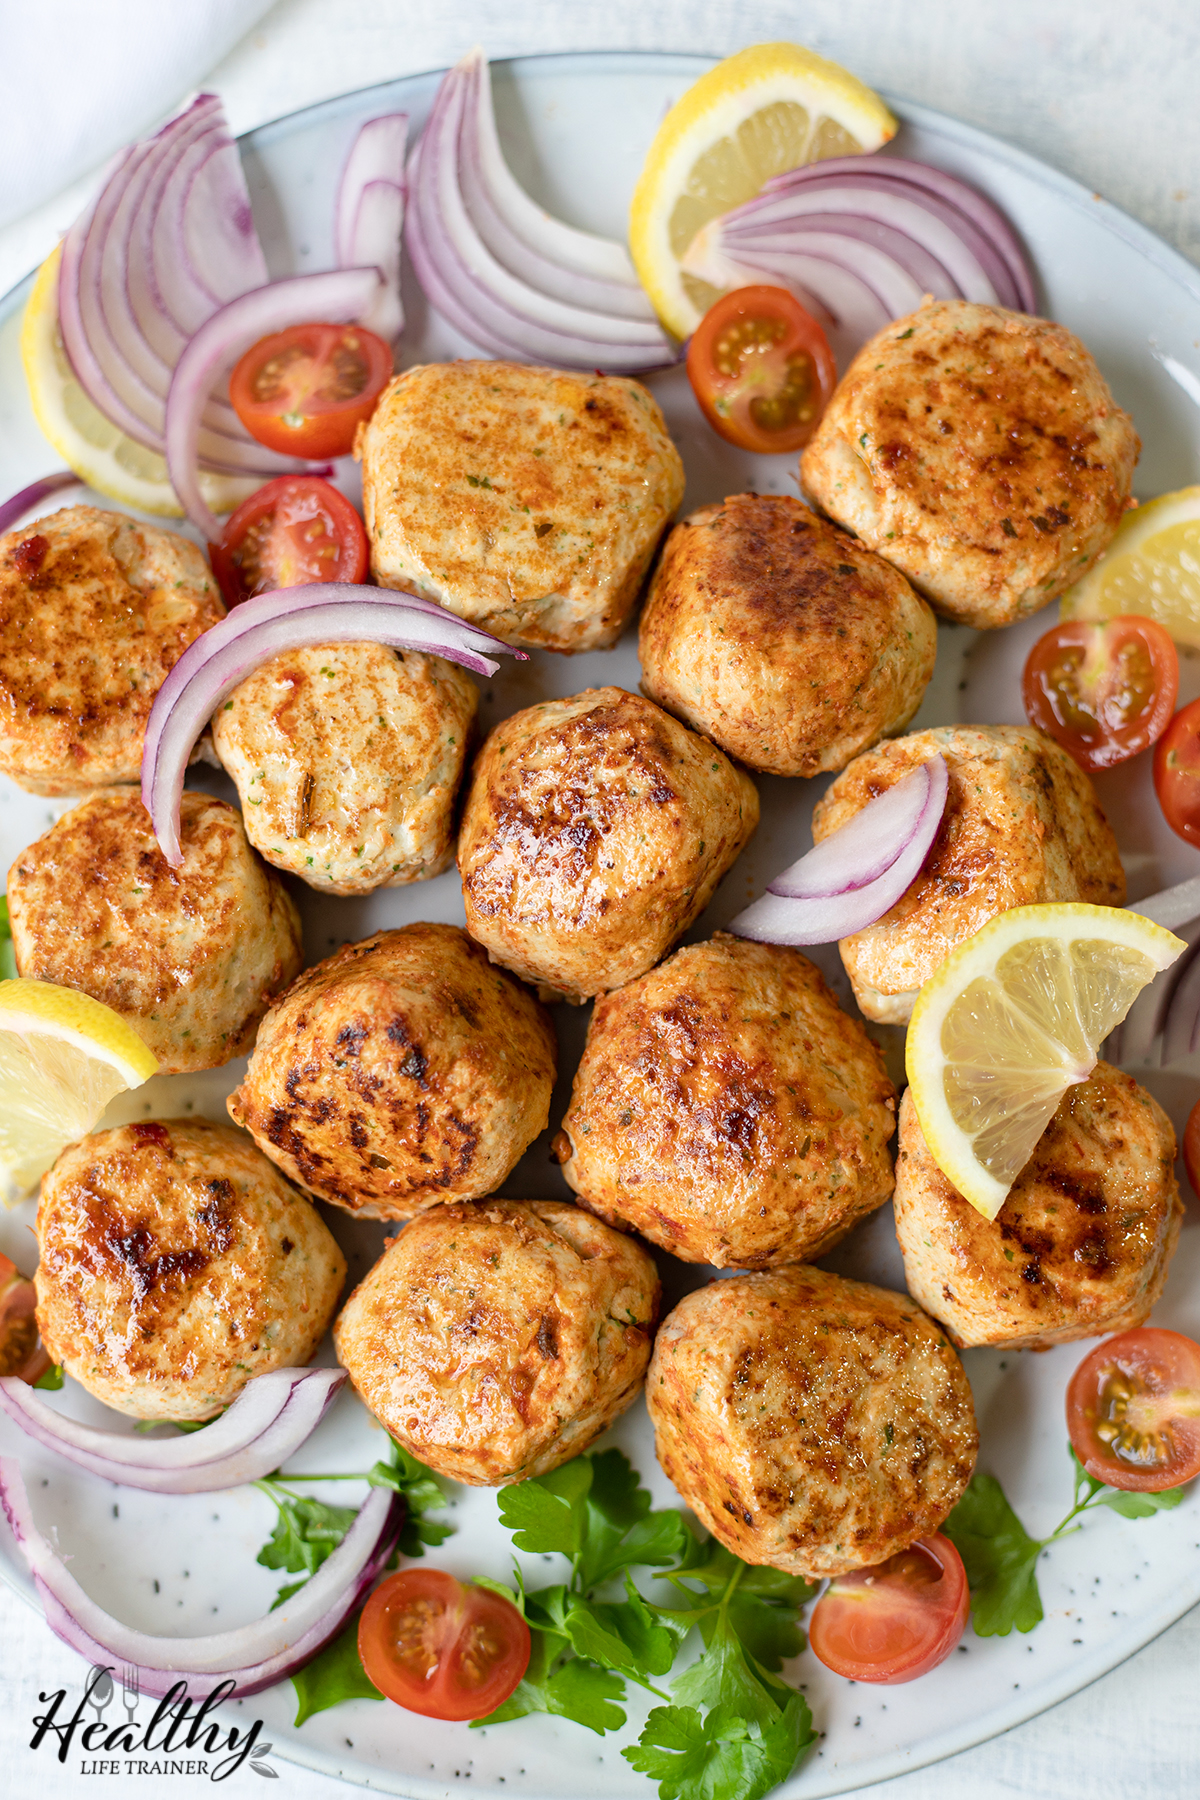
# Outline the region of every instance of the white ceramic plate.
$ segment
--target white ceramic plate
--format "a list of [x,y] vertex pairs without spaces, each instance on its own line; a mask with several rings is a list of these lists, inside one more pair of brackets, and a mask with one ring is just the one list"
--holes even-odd
[[[1102,1513],[1040,1563],[1046,1620],[1030,1637],[965,1641],[948,1663],[914,1685],[881,1689],[845,1684],[805,1654],[790,1673],[808,1694],[821,1742],[780,1794],[816,1800],[929,1763],[1010,1728],[1108,1671],[1200,1599],[1200,1501],[1193,1493],[1176,1512],[1136,1524]],[[1144,438],[1137,487],[1143,497],[1200,479],[1200,277],[1174,251],[1079,186],[970,127],[897,103],[904,126],[894,148],[965,176],[997,201],[1020,230],[1039,275],[1045,312],[1078,331]],[[21,1456],[40,1521],[55,1528],[77,1574],[98,1602],[144,1630],[193,1634],[247,1622],[267,1609],[280,1580],[253,1562],[274,1514],[254,1489],[170,1501],[97,1482],[41,1452],[0,1419],[0,1452]],[[424,1800],[464,1791],[498,1800],[561,1795],[649,1800],[654,1790],[619,1757],[645,1713],[634,1689],[627,1733],[602,1739],[571,1723],[541,1717],[474,1732],[361,1700],[324,1713],[294,1731],[292,1687],[286,1683],[231,1711],[262,1719],[280,1754],[336,1777]],[[628,197],[659,119],[708,62],[684,56],[616,54],[525,59],[494,70],[501,132],[516,172],[551,210],[581,225],[621,236]],[[420,126],[438,81],[426,75],[329,102],[252,133],[242,144],[256,212],[274,274],[329,266],[333,188],[359,121],[401,107]],[[1082,1349],[1072,1345],[1043,1354],[967,1352],[982,1435],[981,1466],[996,1472],[1030,1530],[1047,1533],[1070,1504],[1062,1392]],[[917,722],[1024,723],[1017,680],[1028,646],[1053,620],[1049,613],[994,636],[940,626],[938,669]],[[788,460],[742,457],[703,427],[681,371],[653,380],[688,469],[688,508],[749,487],[794,492]],[[810,806],[825,784],[762,779],[763,824],[691,938],[721,926],[807,845]],[[1099,783],[1126,857],[1133,899],[1195,872],[1200,860],[1161,824],[1144,757]],[[423,918],[463,920],[457,877],[453,876],[362,900],[327,899],[300,889],[310,961],[377,928]],[[611,682],[637,688],[636,644],[631,633],[615,651],[569,659],[546,654],[502,671],[483,698],[485,726],[532,702]],[[26,284],[0,310],[0,496],[56,466],[31,417],[16,348]],[[490,1491],[448,1488],[456,1532],[436,1560],[460,1575],[507,1576],[511,1549]],[[382,1451],[382,1437],[353,1397],[344,1397],[303,1454],[302,1468],[365,1469]],[[196,1111],[219,1119],[242,1064],[199,1078],[159,1078],[120,1110],[120,1118]],[[1200,1336],[1200,1216],[1191,1211],[1157,1321]],[[844,1272],[904,1285],[889,1212],[885,1208],[829,1260]],[[0,870],[65,806],[26,797],[0,776]],[[405,363],[478,353],[431,314],[410,279]],[[640,1402],[604,1440],[625,1447],[663,1505],[678,1499],[656,1467],[649,1423]],[[557,1009],[563,1073],[550,1120],[557,1127],[586,1029],[586,1010]],[[514,1197],[564,1194],[542,1138],[504,1189]],[[376,1255],[382,1230],[327,1212],[359,1277]],[[1198,1087],[1194,1070],[1145,1075],[1180,1127]],[[0,1220],[0,1247],[30,1266],[32,1203]],[[10,1541],[0,1543],[0,1573],[32,1600],[30,1583]],[[62,1405],[111,1428],[114,1417],[69,1383]],[[673,1264],[668,1272],[668,1301],[709,1273]],[[816,956],[846,1004],[852,1004],[834,949]],[[1200,663],[1184,668],[1185,699],[1200,691]],[[538,1558],[523,1558],[531,1580],[555,1579]],[[221,775],[205,774],[204,784],[235,797]]]

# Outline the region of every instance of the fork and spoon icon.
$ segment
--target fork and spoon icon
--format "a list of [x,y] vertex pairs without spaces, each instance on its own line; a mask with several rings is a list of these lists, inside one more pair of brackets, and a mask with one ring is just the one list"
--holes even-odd
[[[94,1664],[90,1672],[92,1679],[87,1692],[88,1704],[95,1709],[98,1723],[102,1721],[103,1715],[114,1698],[115,1690],[111,1670]],[[127,1722],[132,1724],[140,1695],[139,1671],[135,1666],[127,1665],[121,1669],[122,1700],[127,1716]]]

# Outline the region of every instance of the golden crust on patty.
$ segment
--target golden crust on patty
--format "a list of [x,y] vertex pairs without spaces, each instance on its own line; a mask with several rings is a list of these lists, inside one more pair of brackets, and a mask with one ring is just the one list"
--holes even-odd
[[971,1390],[961,1363],[941,1331],[908,1297],[804,1265],[794,1267],[716,1281],[686,1296],[661,1326],[645,1384],[659,1461],[685,1501],[717,1539],[745,1562],[772,1566],[813,1580],[881,1562],[937,1529],[968,1484],[978,1444]]
[[206,1420],[230,1405],[253,1376],[309,1362],[330,1323],[346,1273],[346,1261],[316,1211],[238,1131],[197,1119],[140,1123],[96,1134],[65,1150],[43,1181],[36,1223],[41,1253],[36,1275],[38,1327],[49,1354],[98,1399],[129,1416],[173,1420]]
[[81,505],[64,509],[0,538],[0,770],[31,793],[68,796],[139,777],[145,728],[156,692],[185,649],[226,611],[203,555],[188,539],[116,513]]
[[1086,1082],[1071,1087],[994,1220],[986,1220],[956,1191],[932,1159],[908,1091],[902,1101],[895,1201],[896,1226],[910,1292],[948,1331],[956,1345],[1038,1348],[1142,1325],[1157,1302],[1177,1243],[1184,1211],[1174,1172],[1176,1146],[1173,1128],[1161,1106],[1129,1076],[1101,1061]]
[[1130,500],[1132,475],[1141,445],[1131,419],[1117,405],[1091,354],[1071,332],[1052,322],[966,301],[935,302],[887,326],[863,347],[838,387],[801,461],[802,484],[827,513],[892,562],[944,615],[981,628],[1001,627],[1044,607],[1084,574],[1105,550]]
[[754,1269],[821,1255],[891,1194],[895,1095],[879,1052],[859,1023],[843,1014],[816,968],[799,951],[718,934],[709,942],[683,948],[655,970],[597,1001],[563,1129],[564,1174],[585,1205],[615,1226],[636,1230],[685,1261]]
[[304,973],[264,1020],[242,1085],[228,1100],[230,1114],[286,1173],[312,1193],[363,1217],[406,1218],[440,1202],[476,1198],[498,1187],[547,1122],[556,1065],[556,1038],[548,1014],[525,987],[490,961],[459,927],[417,922],[347,946]]
[[684,493],[684,471],[655,398],[630,377],[559,371],[504,362],[461,361],[412,367],[394,378],[359,434],[356,450],[363,463],[363,496],[373,575],[381,586],[413,589],[514,644],[569,651],[609,647],[632,615],[654,549]]
[[566,1202],[490,1200],[438,1208],[407,1225],[356,1289],[334,1327],[337,1352],[366,1405],[404,1447],[439,1473],[467,1484],[495,1486],[547,1472],[581,1452],[638,1396],[649,1357],[661,1289],[653,1262],[644,1248]]
[[155,839],[149,817],[135,788],[119,788],[90,795],[18,856],[8,875],[8,900],[18,974],[72,988],[103,1002],[126,1019],[158,1058],[163,1074],[213,1069],[251,1050],[262,1015],[298,974],[302,961],[299,915],[278,876],[254,855],[236,808],[203,792],[183,793],[179,834],[184,858],[179,869],[170,869]]
[[639,640],[644,690],[651,698],[755,770],[785,776],[806,776],[841,769],[852,756],[910,723],[935,667],[936,623],[931,610],[896,569],[791,497],[739,494],[695,512],[670,531],[641,616]]
[[705,741],[642,697],[610,686],[526,709],[494,728],[474,764],[457,849],[469,932],[496,960],[549,989],[575,999],[617,987],[652,968],[701,912],[757,825],[760,803],[752,780]]
[[949,769],[949,792],[939,833],[919,875],[896,905],[865,930],[840,940],[839,949],[859,1007],[869,1019],[906,1024],[920,988],[951,950],[1000,912],[1022,905],[1069,900],[1119,907],[1125,900],[1125,879],[1114,838],[1088,777],[1053,739],[1034,727],[944,726],[913,733],[860,755],[831,785],[813,812],[813,836],[819,843],[920,764],[942,753]]
[[454,806],[478,699],[476,686],[460,668],[444,659],[367,642],[306,647],[272,658],[233,690],[213,720],[213,741],[218,757],[237,785],[249,838],[266,860],[325,892],[357,895],[434,876],[449,868],[454,856]]

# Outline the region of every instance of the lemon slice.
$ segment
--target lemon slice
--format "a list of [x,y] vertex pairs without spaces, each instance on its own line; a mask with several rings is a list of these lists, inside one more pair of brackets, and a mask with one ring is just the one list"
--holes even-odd
[[[75,378],[64,349],[58,323],[57,292],[61,245],[41,266],[25,310],[21,336],[21,352],[33,410],[41,430],[66,464],[90,487],[141,513],[179,518],[185,514],[168,479],[165,458],[120,432],[95,406]],[[201,470],[199,486],[212,511],[223,514],[232,511],[261,484],[259,480],[224,476]]]
[[1177,642],[1200,647],[1200,486],[1193,486],[1160,496],[1126,514],[1107,550],[1095,567],[1063,596],[1060,616],[1065,619],[1100,619],[1129,614],[1148,616],[1162,625]]
[[157,1060],[131,1026],[108,1006],[73,989],[29,979],[0,980],[0,1197],[10,1206],[31,1190],[65,1147],[90,1132],[114,1095],[140,1085],[158,1070]]
[[699,79],[669,112],[650,147],[631,205],[630,248],[639,277],[666,328],[682,339],[693,331],[720,291],[681,270],[680,262],[697,232],[711,219],[752,198],[772,175],[832,157],[874,150],[894,136],[898,124],[878,96],[844,69],[795,44],[778,42],[754,46],[723,61]]
[[908,1031],[905,1063],[919,1120],[934,1160],[960,1193],[987,1218],[994,1218],[1069,1086],[1086,1080],[1097,1062],[1099,1045],[1126,1014],[1140,990],[1187,947],[1180,939],[1138,914],[1084,903],[1021,906],[1000,914],[952,952],[920,990]]

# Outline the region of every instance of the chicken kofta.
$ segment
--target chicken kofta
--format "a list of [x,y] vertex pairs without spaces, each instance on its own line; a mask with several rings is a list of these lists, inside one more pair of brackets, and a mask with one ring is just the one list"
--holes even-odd
[[1153,1097],[1122,1071],[1100,1061],[1087,1081],[1070,1087],[995,1219],[987,1220],[961,1196],[933,1161],[908,1091],[901,1106],[895,1202],[896,1227],[910,1293],[942,1324],[957,1345],[1042,1348],[1075,1339],[1141,1326],[1160,1296],[1179,1237],[1183,1208],[1174,1171],[1176,1141],[1169,1118]]
[[940,829],[920,873],[899,901],[874,924],[840,941],[839,949],[858,1004],[866,1018],[901,1025],[909,1020],[919,989],[950,952],[998,913],[1025,904],[1075,900],[1116,907],[1125,903],[1125,879],[1116,844],[1088,777],[1052,737],[1033,727],[943,726],[913,733],[860,755],[833,782],[813,813],[813,837],[819,843],[916,767],[940,753],[949,767],[949,792]]
[[262,1015],[295,978],[302,965],[300,918],[279,877],[256,857],[236,808],[203,792],[184,792],[180,817],[181,867],[169,868],[136,788],[104,789],[82,801],[18,856],[8,875],[9,915],[18,974],[84,992],[121,1014],[151,1049],[165,1074],[213,1069],[249,1052]]
[[454,856],[454,809],[478,699],[476,686],[456,665],[442,658],[366,642],[302,648],[271,659],[235,688],[213,720],[213,740],[217,755],[237,785],[249,837],[266,860],[326,892],[355,895],[434,876],[448,868]]
[[38,1327],[49,1355],[99,1400],[128,1416],[170,1421],[203,1421],[230,1405],[253,1376],[309,1362],[332,1319],[346,1274],[346,1261],[316,1210],[240,1132],[197,1119],[139,1123],[95,1134],[66,1149],[43,1180],[36,1224],[41,1256],[36,1274]]
[[64,508],[0,539],[0,770],[29,792],[50,796],[83,794],[107,784],[138,779],[146,724],[157,691],[188,645],[225,615],[216,584],[199,549],[184,537],[90,505]]
[[493,729],[474,765],[459,837],[458,859],[469,931],[494,959],[557,995],[576,999],[621,986],[651,968],[699,915],[758,824],[758,794],[750,778],[708,743],[642,697],[608,686],[520,711]]
[[684,494],[684,470],[655,398],[633,378],[467,360],[408,368],[386,388],[355,446],[363,465],[363,500],[374,578],[381,586],[413,590],[514,644],[569,652],[609,647],[630,620],[656,546]]
[[943,1333],[909,1297],[799,1264],[787,1268],[715,1281],[685,1297],[662,1324],[647,1375],[646,1391],[660,1465],[711,1534],[739,1558],[814,1580],[882,1562],[938,1529],[971,1478],[978,1442],[971,1390],[962,1365]]
[[310,1192],[363,1217],[405,1219],[441,1202],[479,1198],[499,1186],[547,1121],[556,1068],[556,1039],[549,1015],[527,988],[489,960],[461,929],[446,924],[416,923],[351,944],[306,971],[263,1021],[242,1085],[228,1100],[230,1114],[287,1174]]
[[967,301],[943,301],[892,322],[865,345],[838,386],[800,463],[803,487],[831,517],[896,566],[947,617],[981,628],[1003,627],[1046,606],[1087,571],[1107,547],[1127,506],[1141,441],[1088,351],[1072,333],[1053,322]]
[[856,754],[911,722],[932,674],[936,655],[936,624],[932,611],[897,570],[790,496],[735,494],[684,519],[669,534],[641,616],[639,642],[645,693],[753,769],[786,777],[840,770]]
[[369,1410],[405,1449],[442,1475],[470,1485],[497,1486],[547,1472],[580,1453],[635,1399],[643,1383],[658,1313],[660,1286],[652,1259],[643,1247],[566,1202],[489,1199],[437,1208],[405,1226],[345,1304],[334,1330],[337,1354]]
[[567,1180],[585,1205],[615,1226],[634,1229],[684,1261],[754,1269],[822,1255],[862,1217],[885,1202],[894,1184],[889,1142],[895,1127],[895,1094],[879,1052],[859,1023],[844,1015],[814,965],[797,950],[717,934],[712,941],[681,949],[658,968],[597,1001],[558,1146]]

